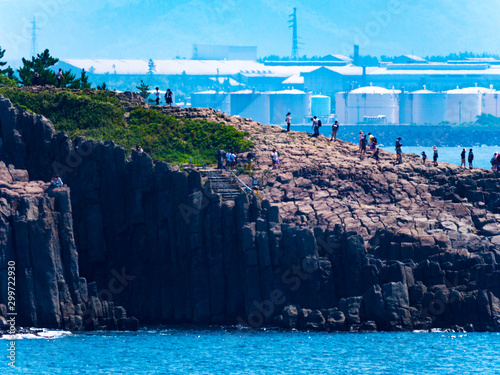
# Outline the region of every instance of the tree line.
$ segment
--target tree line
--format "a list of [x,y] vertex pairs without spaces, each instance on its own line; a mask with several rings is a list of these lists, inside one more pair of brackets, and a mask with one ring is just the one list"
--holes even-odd
[[[22,66],[17,71],[17,76],[11,67],[4,68],[7,63],[2,60],[6,50],[0,47],[0,84],[15,86],[19,84],[26,86],[30,86],[35,84],[35,74],[38,73],[38,85],[57,85],[56,71],[52,68],[60,59],[51,56],[49,50],[45,49],[42,53],[32,57],[31,60],[22,58]],[[84,89],[91,88],[91,84],[88,82],[89,76],[83,68],[78,78],[69,70],[62,70],[63,76],[61,86],[73,89]],[[97,86],[97,89],[106,90],[106,85],[104,82],[102,86]]]

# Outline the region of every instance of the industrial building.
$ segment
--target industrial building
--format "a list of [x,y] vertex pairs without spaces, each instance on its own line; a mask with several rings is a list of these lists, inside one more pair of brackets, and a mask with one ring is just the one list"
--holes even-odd
[[428,125],[444,123],[457,124],[475,122],[478,116],[482,114],[490,114],[497,117],[500,112],[497,92],[492,88],[476,87],[458,88],[441,92],[434,92],[425,88],[411,92],[401,92],[397,90],[390,90],[380,87],[368,86],[349,91],[340,92],[336,94],[336,116],[340,123],[347,124],[369,123],[388,124],[405,124]]
[[367,86],[356,89],[349,92],[340,92],[335,95],[336,107],[336,118],[342,124],[372,123],[383,124],[395,124],[399,123],[399,110],[398,95],[401,91],[392,89],[391,90],[380,87],[372,86]]
[[200,107],[213,108],[224,112],[230,115],[236,115],[245,118],[250,118],[258,122],[266,124],[279,124],[284,123],[287,112],[291,112],[294,119],[294,123],[305,123],[311,115],[311,94],[298,90],[286,90],[271,92],[260,92],[249,90],[242,90],[228,93],[211,91],[198,92],[191,95],[191,105],[194,107]]

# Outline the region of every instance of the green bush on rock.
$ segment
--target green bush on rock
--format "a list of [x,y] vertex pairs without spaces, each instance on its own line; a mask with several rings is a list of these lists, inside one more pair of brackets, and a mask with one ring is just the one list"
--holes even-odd
[[129,151],[139,144],[155,160],[161,160],[171,163],[186,163],[190,157],[210,163],[216,163],[216,151],[220,148],[242,152],[252,147],[252,143],[244,138],[248,135],[222,123],[214,123],[205,120],[178,118],[164,114],[155,109],[138,107],[125,116],[125,110],[121,108],[120,102],[111,91],[84,90],[79,92],[46,90],[34,92],[13,88],[0,88],[0,94],[10,99],[14,105],[45,116],[52,121],[57,131],[66,131],[71,138],[81,135],[93,140],[112,140]]

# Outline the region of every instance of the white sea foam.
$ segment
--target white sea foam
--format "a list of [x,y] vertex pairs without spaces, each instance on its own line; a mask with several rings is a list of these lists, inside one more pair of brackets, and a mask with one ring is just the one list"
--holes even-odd
[[29,331],[18,333],[14,335],[6,335],[0,336],[0,339],[12,340],[29,339],[54,339],[73,334],[69,331],[55,330],[32,328],[30,328]]

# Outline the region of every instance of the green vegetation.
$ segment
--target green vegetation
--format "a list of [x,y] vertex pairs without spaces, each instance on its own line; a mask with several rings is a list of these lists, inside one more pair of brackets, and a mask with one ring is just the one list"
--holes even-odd
[[42,114],[53,122],[57,131],[66,131],[71,138],[81,135],[93,140],[112,140],[129,151],[139,144],[155,160],[162,160],[172,163],[185,163],[192,157],[216,164],[216,151],[221,148],[241,153],[252,147],[252,143],[244,138],[249,134],[238,131],[231,126],[200,120],[181,119],[164,114],[155,109],[137,108],[125,116],[125,112],[120,106],[120,102],[111,91],[97,91],[88,89],[79,92],[47,90],[35,93],[21,89],[0,87],[0,94],[8,98],[16,105],[38,114]]
[[490,114],[482,114],[479,116],[477,116],[477,121],[476,119],[475,125],[488,126],[499,126],[500,124],[500,118],[494,116]]

